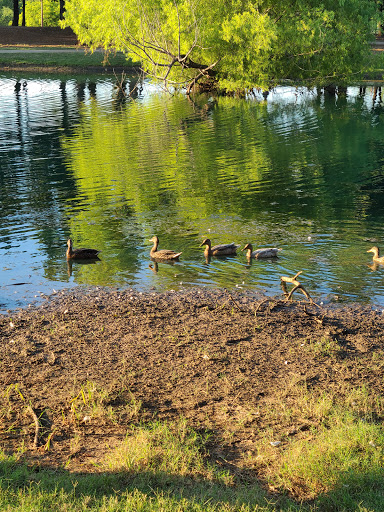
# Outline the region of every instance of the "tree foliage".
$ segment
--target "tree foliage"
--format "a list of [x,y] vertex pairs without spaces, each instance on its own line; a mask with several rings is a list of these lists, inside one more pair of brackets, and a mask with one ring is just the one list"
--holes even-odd
[[13,13],[13,4],[12,0],[0,0],[0,26],[3,26],[10,25],[12,21]]
[[243,90],[255,87],[268,88],[285,79],[316,82],[331,82],[345,78],[358,71],[369,53],[369,43],[376,27],[378,11],[376,3],[371,0],[311,0],[293,0],[288,3],[284,0],[219,0],[215,2],[208,0],[134,0],[128,3],[124,0],[68,0],[66,4],[67,11],[64,25],[72,27],[81,42],[94,48],[100,46],[109,51],[124,51],[129,57],[141,60],[144,71],[174,85],[189,85],[214,74],[220,86],[228,90]]
[[[43,12],[44,26],[59,26],[59,3],[54,0],[43,0]],[[41,26],[41,0],[27,0],[25,10],[26,26]],[[21,17],[20,19],[20,25],[21,23]]]

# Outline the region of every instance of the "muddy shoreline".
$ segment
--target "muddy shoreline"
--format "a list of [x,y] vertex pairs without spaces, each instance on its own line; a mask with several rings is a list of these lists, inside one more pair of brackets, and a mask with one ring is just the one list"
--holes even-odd
[[[130,424],[154,419],[172,422],[183,416],[192,428],[211,431],[210,453],[213,461],[245,474],[249,472],[263,479],[265,468],[257,461],[261,443],[265,445],[265,432],[269,431],[284,444],[292,436],[307,436],[312,425],[310,418],[303,418],[299,410],[289,419],[271,422],[269,410],[278,406],[282,398],[289,404],[300,386],[318,395],[326,391],[347,404],[350,389],[365,386],[381,393],[383,376],[384,315],[370,306],[353,305],[318,307],[305,301],[285,303],[279,298],[269,298],[218,290],[191,290],[165,293],[97,289],[68,290],[51,297],[42,305],[0,316],[1,347],[0,376],[3,391],[0,405],[4,411],[0,447],[10,454],[23,444],[28,460],[53,467],[65,467],[71,471],[94,471],[111,448],[120,442]],[[44,425],[35,444],[35,427],[26,405],[44,418]],[[91,386],[94,391],[94,404],[81,400],[81,394]],[[101,408],[109,414],[96,413],[94,406],[98,396],[103,396]],[[130,405],[139,404],[134,413]]]

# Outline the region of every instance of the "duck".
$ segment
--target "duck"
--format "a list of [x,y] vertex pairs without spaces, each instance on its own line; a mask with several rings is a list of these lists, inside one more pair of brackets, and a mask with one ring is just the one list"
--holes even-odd
[[254,250],[251,244],[249,243],[248,242],[242,250],[243,251],[247,251],[246,254],[248,259],[254,258],[256,259],[260,259],[277,258],[278,256],[278,252],[282,250],[278,248],[262,248]]
[[202,241],[199,247],[205,246],[204,254],[207,258],[210,256],[218,256],[235,255],[237,250],[240,245],[237,245],[233,242],[229,244],[222,244],[211,247],[211,240],[207,238]]
[[67,242],[67,247],[66,256],[67,260],[78,259],[99,259],[97,255],[101,252],[100,251],[95,249],[83,248],[73,249],[72,244],[72,240],[69,238]]
[[154,245],[151,249],[150,253],[150,257],[156,260],[178,260],[180,255],[183,253],[181,252],[176,252],[172,250],[165,249],[157,250],[159,244],[159,240],[158,236],[154,235],[149,241],[153,242]]
[[372,248],[367,251],[367,253],[370,252],[374,253],[373,254],[373,261],[379,263],[384,264],[384,256],[380,257],[380,252],[378,247],[377,246],[373,246]]

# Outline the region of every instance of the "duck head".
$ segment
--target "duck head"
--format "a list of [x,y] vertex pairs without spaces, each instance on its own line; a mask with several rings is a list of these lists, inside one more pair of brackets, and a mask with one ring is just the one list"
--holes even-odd
[[202,243],[201,243],[199,247],[201,247],[205,245],[208,245],[206,246],[211,247],[211,240],[207,238],[205,239],[204,239]]
[[252,245],[249,243],[247,243],[242,250],[243,251],[249,250],[252,251]]

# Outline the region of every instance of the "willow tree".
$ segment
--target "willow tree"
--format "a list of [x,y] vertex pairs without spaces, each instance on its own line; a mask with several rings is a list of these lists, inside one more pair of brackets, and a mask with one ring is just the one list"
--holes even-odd
[[197,82],[214,77],[219,86],[228,90],[245,90],[255,87],[266,89],[285,79],[318,83],[334,82],[358,72],[369,55],[369,42],[372,38],[377,21],[375,4],[370,0],[299,0],[218,0],[135,0],[128,2],[124,0],[67,0],[64,26],[70,26],[83,44],[89,45],[93,49],[101,46],[107,51],[123,51],[128,57],[139,61],[146,72],[168,84],[190,87]]

